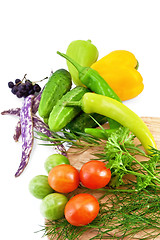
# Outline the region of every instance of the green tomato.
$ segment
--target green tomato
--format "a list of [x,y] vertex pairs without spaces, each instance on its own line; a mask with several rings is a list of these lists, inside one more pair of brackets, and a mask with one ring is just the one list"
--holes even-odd
[[[97,61],[98,57],[99,54],[97,49],[91,42],[91,40],[86,41],[82,40],[77,40],[70,43],[67,49],[66,54],[74,60],[79,64],[84,67],[90,67],[93,63]],[[78,86],[83,86],[83,85],[80,80],[79,77],[78,71],[76,69],[68,60],[67,63],[68,69],[72,77],[74,83]]]
[[52,168],[58,165],[65,164],[70,164],[70,163],[67,157],[64,156],[60,154],[53,154],[49,156],[46,160],[44,164],[45,170],[49,173]]
[[36,176],[30,181],[29,186],[29,190],[31,194],[35,197],[39,199],[42,199],[49,194],[54,192],[54,191],[49,185],[48,180],[48,176],[42,175],[38,175]]
[[54,193],[47,195],[42,201],[40,207],[40,211],[44,218],[46,218],[48,220],[56,220],[62,218],[64,215],[64,210],[65,206],[68,201],[67,197],[62,194],[58,193]]

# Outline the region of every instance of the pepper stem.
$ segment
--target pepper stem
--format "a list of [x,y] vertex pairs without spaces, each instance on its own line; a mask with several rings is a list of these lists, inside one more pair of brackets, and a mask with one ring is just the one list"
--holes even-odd
[[137,59],[137,64],[135,68],[137,71],[139,67],[139,63]]
[[77,107],[81,107],[82,105],[81,101],[71,101],[69,102],[64,102],[63,105],[67,107],[73,106]]
[[63,57],[67,60],[76,68],[79,73],[81,72],[86,68],[84,67],[83,67],[80,65],[67,55],[58,51],[57,50],[57,54]]

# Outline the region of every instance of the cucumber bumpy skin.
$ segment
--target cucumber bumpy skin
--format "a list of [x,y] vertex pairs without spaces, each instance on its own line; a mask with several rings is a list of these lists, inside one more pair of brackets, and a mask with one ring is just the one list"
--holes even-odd
[[45,119],[47,119],[54,106],[57,102],[64,94],[70,90],[72,83],[71,76],[69,72],[67,70],[63,69],[60,69],[53,73],[53,74],[49,79],[45,86],[44,90],[43,90],[39,106],[38,112],[41,117]]
[[[98,126],[96,122],[91,118],[89,114],[87,114],[83,112],[81,112],[80,115],[76,116],[73,120],[66,125],[65,129],[68,129],[74,132],[74,131],[77,132],[84,132],[84,129],[89,127],[92,128],[96,127]],[[103,124],[107,122],[107,117],[96,113],[94,113],[90,115],[99,123],[99,124]]]
[[64,106],[64,104],[65,102],[74,101],[74,100],[79,101],[85,93],[89,91],[87,88],[78,86],[74,88],[65,94],[57,103],[53,108],[51,113],[50,114],[48,122],[49,127],[51,131],[55,131],[55,132],[59,131],[63,128],[76,116],[81,112],[81,108],[79,107],[72,107]]

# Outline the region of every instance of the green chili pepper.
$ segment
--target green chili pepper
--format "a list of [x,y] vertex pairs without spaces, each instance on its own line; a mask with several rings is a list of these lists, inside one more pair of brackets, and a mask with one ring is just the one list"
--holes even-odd
[[126,106],[122,103],[117,101],[116,100],[109,97],[100,95],[95,93],[85,93],[80,102],[71,102],[66,105],[73,106],[73,105],[81,107],[84,112],[89,114],[92,113],[97,113],[113,119],[118,122],[122,125],[130,129],[139,140],[147,152],[150,153],[149,148],[151,147],[156,148],[156,144],[154,139],[151,133],[146,125],[140,117]]
[[84,132],[85,130],[85,134],[86,133],[95,137],[101,139],[105,140],[108,139],[109,134],[113,133],[114,132],[118,130],[116,129],[106,129],[102,130],[104,129],[94,128],[85,128]]
[[[95,61],[96,63],[99,54],[97,49],[96,46],[91,43],[91,40],[86,40],[88,41],[82,40],[75,40],[70,43],[67,49],[66,54],[73,59],[82,66],[86,66],[87,67],[91,66]],[[68,61],[67,62],[68,69],[72,77],[74,83],[78,86],[83,86],[82,82],[80,81],[78,72],[76,68]]]
[[[63,57],[73,64],[74,67],[78,70],[79,74],[79,78],[84,85],[92,91],[98,94],[99,94],[110,97],[117,100],[117,101],[121,102],[120,98],[117,95],[104,79],[101,77],[97,71],[89,67],[83,67],[81,66],[68,56],[65,54],[61,53],[58,51],[57,53],[61,56]],[[111,129],[112,128],[117,128],[121,125],[112,119],[108,119],[108,121]]]

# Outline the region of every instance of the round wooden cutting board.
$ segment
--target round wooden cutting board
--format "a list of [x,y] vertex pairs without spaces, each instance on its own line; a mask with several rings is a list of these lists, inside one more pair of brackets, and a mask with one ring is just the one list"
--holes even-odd
[[[81,153],[74,153],[77,152],[75,148],[70,148],[67,153],[69,159],[71,164],[79,170],[83,164],[91,159],[96,158],[91,154],[101,148],[100,145],[99,147],[87,149],[86,151],[82,151]],[[157,149],[160,149],[160,118],[150,117],[142,117],[143,120],[146,124],[150,130],[153,135],[154,138],[157,145]],[[87,240],[91,239],[94,235],[95,234],[94,230],[90,231],[89,231],[83,235],[78,239],[82,240]],[[93,195],[96,197],[100,197],[101,195],[101,193],[94,193],[94,191],[93,190]],[[140,233],[136,236],[138,240],[139,239],[142,237],[141,233]],[[143,160],[142,157],[138,156],[137,159],[142,160]],[[102,126],[106,128],[109,126],[106,124]],[[138,143],[138,141],[139,140],[135,139],[136,143]],[[156,240],[160,239],[160,237],[158,238],[156,238]],[[127,238],[124,239],[127,240]],[[58,238],[53,238],[56,239]],[[107,201],[107,198],[106,199]]]

